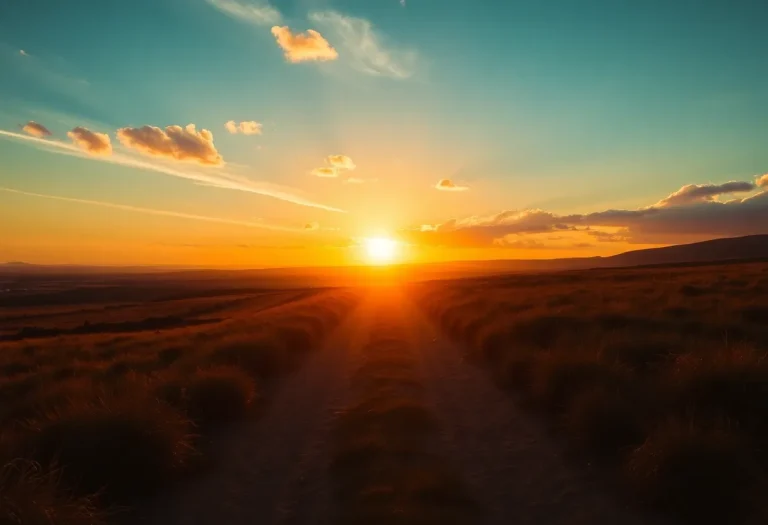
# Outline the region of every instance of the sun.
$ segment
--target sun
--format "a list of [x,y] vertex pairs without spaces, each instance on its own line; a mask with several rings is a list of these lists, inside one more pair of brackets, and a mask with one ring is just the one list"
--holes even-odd
[[367,259],[369,263],[381,265],[391,263],[397,255],[398,243],[394,240],[384,237],[373,237],[364,239],[364,246]]

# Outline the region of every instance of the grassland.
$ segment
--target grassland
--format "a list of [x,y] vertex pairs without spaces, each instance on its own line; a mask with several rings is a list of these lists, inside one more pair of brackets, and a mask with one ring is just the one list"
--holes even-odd
[[280,378],[299,365],[306,353],[316,349],[358,301],[358,294],[347,290],[218,290],[185,286],[161,290],[149,285],[150,295],[132,292],[129,286],[50,284],[39,282],[0,304],[0,524],[100,524],[113,514],[154,498],[175,481],[191,475],[205,463],[207,438],[232,421],[256,417]]
[[686,523],[762,523],[767,518],[764,500],[768,489],[768,417],[768,263],[727,264],[585,271],[436,282],[416,286],[412,292],[427,313],[450,337],[462,342],[470,359],[486,367],[498,383],[518,394],[517,399],[536,412],[544,414],[571,449],[599,463],[630,496]]

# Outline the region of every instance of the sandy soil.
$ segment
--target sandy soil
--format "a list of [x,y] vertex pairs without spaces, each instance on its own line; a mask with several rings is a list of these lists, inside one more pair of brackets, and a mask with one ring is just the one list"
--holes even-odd
[[[178,488],[165,503],[138,522],[152,525],[255,524],[334,524],[332,488],[328,474],[329,438],[336,413],[349,402],[349,378],[358,363],[360,343],[367,338],[373,298],[356,310],[319,351],[309,357],[300,370],[284,380],[259,419],[234,428],[218,440],[212,469],[200,478]],[[404,299],[394,307],[409,320],[408,334],[394,334],[417,345],[421,352],[420,371],[428,402],[441,427],[440,446],[445,457],[451,458],[464,476],[475,497],[486,509],[487,525],[516,524],[550,524],[631,525],[647,523],[606,496],[588,473],[568,464],[545,431],[515,408],[510,396],[498,390],[480,370],[462,361],[459,349],[441,337],[414,306]]]

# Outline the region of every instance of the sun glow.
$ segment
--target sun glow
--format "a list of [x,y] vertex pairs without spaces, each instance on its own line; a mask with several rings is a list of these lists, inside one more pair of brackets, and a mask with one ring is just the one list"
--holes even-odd
[[364,246],[367,259],[370,264],[382,265],[391,263],[397,255],[398,247],[398,243],[391,239],[383,237],[364,238]]

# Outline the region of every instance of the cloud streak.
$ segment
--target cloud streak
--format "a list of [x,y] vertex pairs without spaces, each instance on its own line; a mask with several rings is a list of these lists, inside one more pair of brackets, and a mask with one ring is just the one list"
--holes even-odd
[[137,158],[121,153],[115,153],[110,156],[90,156],[75,145],[53,140],[46,140],[0,129],[0,138],[18,140],[52,153],[82,158],[154,172],[189,180],[197,184],[212,187],[240,191],[262,195],[304,206],[317,208],[335,212],[344,212],[344,210],[316,202],[300,194],[294,189],[274,184],[262,182],[256,182],[246,178],[219,170],[211,171],[205,173],[189,170],[183,170],[170,166]]
[[334,37],[334,42],[339,42],[345,56],[352,57],[352,67],[366,74],[403,79],[411,77],[415,71],[417,56],[415,52],[392,49],[385,46],[382,41],[382,37],[375,31],[370,21],[360,18],[350,17],[334,11],[310,12],[309,19],[316,23]]
[[287,61],[293,63],[298,63],[310,61],[330,61],[338,58],[338,53],[322,35],[317,31],[310,29],[305,33],[293,33],[288,26],[273,26],[272,33],[275,37],[278,45],[283,51]]
[[256,2],[240,2],[233,0],[207,0],[208,4],[214,7],[223,13],[235,19],[258,26],[271,26],[280,23],[282,19],[280,12],[266,1]]
[[755,190],[755,184],[750,182],[730,181],[720,185],[708,184],[693,184],[687,185],[658,202],[655,207],[666,207],[678,205],[684,205],[712,201],[721,195],[728,194],[749,192]]
[[126,211],[152,215],[232,225],[241,226],[252,228],[265,229],[288,232],[301,232],[303,229],[292,228],[264,223],[245,221],[177,212],[172,211],[126,205],[102,201],[65,197],[61,196],[24,191],[5,187],[0,187],[0,191],[8,193],[74,203],[90,205]]

